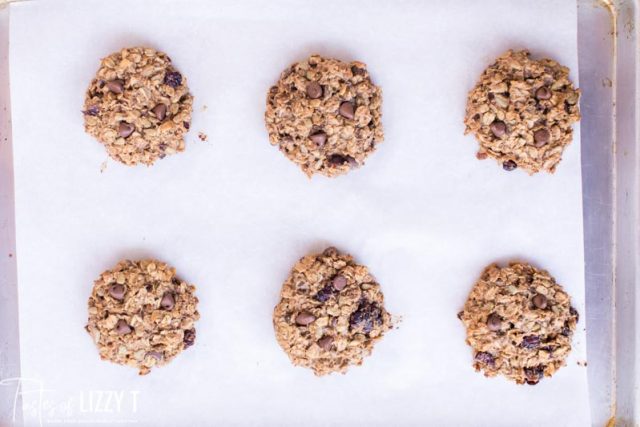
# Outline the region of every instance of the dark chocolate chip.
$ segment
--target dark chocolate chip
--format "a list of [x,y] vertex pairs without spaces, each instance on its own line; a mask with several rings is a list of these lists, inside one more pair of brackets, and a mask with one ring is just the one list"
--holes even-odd
[[382,314],[382,309],[377,304],[362,300],[360,303],[356,311],[352,313],[349,320],[351,330],[360,330],[364,333],[367,334],[371,332],[375,326],[381,325],[383,321]]
[[338,291],[339,291],[343,290],[346,286],[347,284],[347,280],[344,276],[340,275],[336,275],[332,280],[332,284],[334,289]]
[[132,332],[132,329],[124,319],[119,319],[121,320],[118,320],[115,326],[116,331],[118,335],[124,335],[128,334]]
[[546,86],[541,86],[543,87],[538,88],[535,93],[535,97],[539,100],[548,100],[552,97],[552,93],[551,92]]
[[527,335],[529,336],[524,336],[522,341],[521,343],[521,347],[523,348],[532,350],[533,349],[537,349],[540,345],[540,337],[536,335]]
[[545,145],[549,142],[551,136],[549,130],[545,128],[543,128],[534,132],[534,143],[536,147],[541,147]]
[[183,123],[183,127],[188,130],[189,130],[190,126],[190,123],[185,121]]
[[303,326],[306,326],[312,323],[316,320],[316,317],[312,314],[308,312],[301,312],[296,316],[295,320],[296,324]]
[[579,314],[575,308],[571,306],[569,311],[572,316],[575,317],[576,321],[576,324],[579,320]]
[[334,256],[338,254],[340,252],[334,247],[328,247],[323,251],[323,255],[326,256]]
[[196,337],[196,333],[195,329],[189,329],[191,330],[186,330],[184,333],[183,341],[184,345],[184,349],[185,349],[193,345],[195,341]]
[[504,122],[496,120],[497,121],[492,122],[490,126],[490,129],[494,136],[498,138],[503,137],[506,133],[506,125]]
[[365,69],[360,68],[355,66],[352,66],[351,69],[353,75],[360,75],[365,73]]
[[161,121],[165,119],[167,111],[167,106],[164,104],[160,103],[153,108],[152,111],[156,118]]
[[109,287],[109,294],[115,299],[119,300],[123,300],[125,292],[125,289],[124,285],[120,284],[114,284]]
[[508,161],[503,162],[503,169],[506,171],[512,171],[516,169],[517,167],[517,165],[515,161],[511,160],[506,160]]
[[339,114],[344,117],[348,119],[353,119],[355,116],[355,107],[353,103],[349,101],[345,101],[340,104],[339,109]]
[[308,138],[312,139],[310,140],[320,147],[324,146],[326,142],[327,138],[327,137],[326,133],[322,131],[319,131],[314,133]]
[[182,83],[182,76],[179,72],[173,71],[174,72],[169,72],[165,74],[164,83],[169,86],[173,88],[175,88],[181,85]]
[[540,294],[536,294],[533,298],[532,301],[535,307],[539,309],[544,309],[548,306],[548,301],[545,295]]
[[120,122],[118,128],[118,133],[120,137],[125,138],[129,137],[134,131],[135,129],[134,125],[124,122]]
[[124,90],[124,83],[122,80],[116,79],[117,80],[113,80],[106,83],[107,88],[112,92],[116,94],[122,94]]
[[328,351],[329,351],[332,345],[334,340],[333,337],[329,336],[325,336],[320,339],[317,343],[323,350]]
[[461,311],[457,313],[457,315],[458,319],[462,320],[462,319],[464,312],[465,311]]
[[498,315],[494,313],[493,313],[489,315],[486,323],[489,330],[493,331],[497,331],[501,329],[502,322],[502,318]]
[[309,98],[313,99],[317,99],[323,96],[323,89],[321,85],[317,82],[313,81],[313,82],[308,83],[306,87],[306,92]]
[[493,355],[487,352],[477,352],[474,357],[475,360],[481,363],[486,365],[493,366],[495,365],[495,359]]
[[174,308],[175,304],[175,297],[173,293],[171,292],[165,292],[162,297],[160,304],[161,308],[165,310],[171,310]]

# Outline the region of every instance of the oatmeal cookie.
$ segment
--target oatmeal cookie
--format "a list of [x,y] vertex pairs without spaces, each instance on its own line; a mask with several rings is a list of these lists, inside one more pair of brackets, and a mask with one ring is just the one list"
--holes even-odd
[[149,373],[151,368],[167,364],[183,350],[194,344],[195,338],[194,322],[200,318],[196,308],[198,300],[194,295],[195,287],[175,277],[175,269],[161,262],[153,260],[130,261],[124,259],[112,270],[105,271],[95,282],[88,304],[89,319],[86,329],[93,339],[98,348],[101,359],[137,368],[141,376]]
[[542,171],[553,173],[561,159],[563,151],[572,140],[572,124],[580,120],[579,103],[580,92],[569,79],[569,69],[550,59],[532,60],[527,50],[517,51],[510,50],[498,58],[495,63],[485,70],[476,86],[468,95],[465,119],[465,134],[474,133],[480,145],[477,155],[478,159],[492,157],[502,164],[504,170],[510,171],[519,167],[531,174]]
[[361,365],[365,357],[371,354],[374,345],[392,326],[390,314],[386,311],[380,286],[370,274],[365,266],[355,264],[351,255],[341,254],[334,248],[328,248],[321,254],[305,256],[294,266],[281,291],[281,300],[274,309],[273,320],[277,341],[288,355],[293,364],[310,368],[319,376],[335,372],[345,373],[350,365]]
[[349,63],[314,55],[303,61],[294,64],[282,73],[280,79],[268,92],[265,119],[271,145],[275,145],[310,177],[316,173],[331,177],[348,172],[353,168],[364,164],[364,160],[383,140],[383,130],[381,120],[381,89],[372,83],[365,64],[355,61]]
[[578,321],[578,312],[570,305],[570,298],[548,273],[523,263],[512,263],[507,267],[500,267],[494,264],[487,267],[469,295],[462,312],[458,314],[467,329],[467,343],[472,347],[474,356],[473,366],[478,371],[483,370],[485,376],[490,377],[500,374],[519,384],[536,384],[545,376],[550,377],[563,365],[571,349],[572,336]]
[[135,47],[123,49],[103,59],[96,75],[89,86],[85,97],[84,110],[85,130],[104,145],[110,157],[127,165],[145,164],[151,166],[157,159],[185,150],[184,135],[190,127],[193,100],[186,83],[186,78],[173,67],[167,55],[150,48]]

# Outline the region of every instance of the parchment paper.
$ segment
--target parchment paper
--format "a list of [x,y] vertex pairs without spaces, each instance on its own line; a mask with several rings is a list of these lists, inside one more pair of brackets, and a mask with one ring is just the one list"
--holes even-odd
[[[194,425],[423,425],[524,426],[589,425],[586,369],[576,363],[585,359],[584,321],[580,321],[567,367],[534,387],[516,385],[502,378],[488,379],[473,371],[464,329],[456,316],[475,280],[489,262],[522,259],[549,270],[566,289],[584,319],[583,251],[579,129],[555,175],[506,172],[491,160],[477,161],[475,138],[462,136],[465,98],[484,68],[506,49],[527,47],[537,56],[550,56],[569,66],[577,84],[576,3],[571,1],[315,1],[59,1],[26,2],[11,5],[11,72],[23,401],[25,425],[124,423],[159,426]],[[266,92],[286,66],[312,53],[367,62],[374,81],[383,87],[385,141],[362,168],[338,179],[309,178],[269,144],[263,122]],[[399,329],[391,331],[362,366],[346,374],[317,378],[308,370],[293,367],[275,341],[270,317],[282,283],[297,258],[331,244],[348,252],[370,268],[383,287],[389,312],[404,317]],[[185,76],[195,98],[195,112],[186,152],[161,160],[154,166],[129,168],[111,161],[101,173],[106,154],[102,146],[84,133],[81,110],[85,90],[102,57],[123,47],[143,44],[166,51]],[[196,344],[168,366],[140,378],[133,369],[100,361],[94,344],[83,329],[87,318],[86,304],[94,278],[124,257],[155,257],[176,266],[179,276],[197,285],[201,316]],[[207,134],[208,142],[198,140],[198,131]]]

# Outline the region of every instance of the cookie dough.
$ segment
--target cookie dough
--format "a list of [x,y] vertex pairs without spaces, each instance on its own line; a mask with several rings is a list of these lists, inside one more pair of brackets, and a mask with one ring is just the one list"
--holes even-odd
[[578,321],[578,313],[571,305],[569,296],[547,272],[523,263],[512,263],[506,268],[494,264],[487,267],[471,292],[459,317],[465,325],[467,333],[466,341],[473,349],[473,365],[477,372],[482,370],[487,378],[500,374],[519,384],[536,384],[546,376],[550,377],[561,367],[565,365],[565,360],[570,352],[572,337]]
[[383,142],[383,130],[381,120],[381,89],[372,83],[365,64],[355,61],[349,63],[314,55],[303,61],[294,64],[282,73],[280,79],[268,92],[265,119],[271,145],[277,146],[289,159],[295,163],[310,177],[316,173],[331,177],[346,173],[353,168],[363,165],[365,158],[375,150],[377,144]]
[[194,295],[195,287],[175,277],[175,269],[162,262],[154,260],[135,261],[123,260],[112,270],[105,271],[95,282],[88,304],[89,319],[86,329],[98,347],[101,359],[137,368],[140,375],[145,375],[154,367],[165,365],[177,356],[180,352],[194,344],[196,336],[194,322],[200,318],[196,308],[198,300]]
[[365,357],[371,354],[374,346],[392,326],[391,317],[384,307],[383,295],[379,285],[364,266],[356,264],[350,255],[341,254],[334,248],[328,248],[321,254],[305,256],[294,266],[281,291],[281,300],[274,309],[273,320],[277,340],[294,365],[310,368],[319,376],[335,372],[345,373],[350,365],[361,365]]
[[476,86],[468,95],[465,120],[465,134],[474,133],[480,145],[477,158],[482,159],[489,157],[496,159],[507,172],[521,167],[530,174],[542,171],[553,173],[561,159],[563,151],[572,140],[572,124],[580,120],[579,103],[580,92],[569,79],[569,69],[550,59],[532,60],[527,50],[517,51],[510,50],[498,58],[495,63],[485,70]]
[[123,49],[103,59],[101,65],[86,94],[84,108],[85,130],[104,145],[110,157],[127,165],[145,164],[150,165],[167,155],[183,151],[185,147],[184,135],[190,128],[193,99],[187,86],[186,78],[172,66],[170,58],[165,54],[150,48],[135,47]]

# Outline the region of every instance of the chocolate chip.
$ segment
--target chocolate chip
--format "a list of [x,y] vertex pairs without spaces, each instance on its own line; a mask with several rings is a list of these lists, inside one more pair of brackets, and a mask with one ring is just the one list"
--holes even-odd
[[188,130],[189,130],[190,126],[190,123],[185,121],[183,123],[183,127]]
[[161,300],[160,305],[162,309],[167,310],[171,310],[174,308],[175,304],[175,297],[173,293],[171,292],[165,292]]
[[552,97],[552,93],[551,92],[546,86],[541,86],[543,87],[538,88],[535,93],[535,97],[539,100],[548,100]]
[[128,137],[133,133],[135,129],[134,125],[124,122],[120,122],[119,125],[118,129],[118,133],[122,138],[126,138]]
[[492,122],[490,126],[491,131],[495,137],[499,138],[505,135],[506,133],[506,125],[504,122],[496,120],[497,121]]
[[524,336],[522,341],[521,343],[521,347],[524,348],[532,350],[533,349],[537,349],[540,345],[540,337],[536,335],[527,335],[529,336]]
[[525,375],[525,379],[526,383],[530,385],[534,385],[538,383],[544,376],[544,366],[540,365],[535,367],[525,368],[523,370]]
[[119,300],[123,300],[125,292],[125,287],[121,284],[114,284],[109,287],[109,294],[115,299]]
[[296,324],[303,326],[306,326],[312,323],[316,320],[316,317],[312,314],[308,312],[305,311],[298,314],[295,319]]
[[116,79],[118,80],[113,80],[106,83],[107,88],[112,92],[116,94],[122,94],[124,90],[124,83],[122,80]]
[[548,129],[544,128],[543,128],[534,132],[534,142],[536,147],[541,147],[545,145],[549,142],[550,138],[550,133]]
[[474,359],[479,362],[486,365],[493,366],[495,365],[495,359],[493,355],[487,352],[479,352],[475,354]]
[[503,163],[503,169],[506,171],[512,171],[516,169],[517,168],[517,164],[512,160],[508,160],[504,162]]
[[326,133],[322,131],[319,131],[309,136],[310,140],[320,147],[324,146],[326,142],[327,138],[327,137]]
[[340,154],[333,154],[328,157],[328,162],[332,165],[337,166],[342,165],[348,162],[348,160],[347,156],[344,156]]
[[377,304],[362,300],[360,303],[356,311],[352,313],[349,320],[351,329],[359,329],[366,334],[370,333],[375,326],[381,325],[383,321],[381,308]]
[[325,302],[335,293],[335,289],[330,284],[326,284],[313,298],[320,302]]
[[332,279],[332,283],[333,287],[334,288],[338,291],[342,290],[346,287],[347,283],[347,279],[343,276],[341,275],[337,275]]
[[156,118],[161,121],[165,119],[167,111],[167,106],[164,104],[160,103],[153,108],[152,111]]
[[175,88],[181,85],[182,81],[182,77],[180,73],[175,71],[173,72],[169,72],[165,74],[164,83],[169,86],[173,88]]
[[493,331],[497,331],[501,329],[502,322],[502,318],[498,315],[494,313],[493,313],[489,315],[486,323],[489,330]]
[[352,66],[351,69],[353,75],[360,75],[365,73],[365,70],[361,68],[354,66]]
[[545,295],[540,294],[536,294],[533,298],[532,301],[535,307],[539,309],[545,309],[547,306],[548,301]]
[[128,334],[132,332],[132,329],[124,319],[119,319],[121,320],[118,320],[115,326],[116,331],[118,335],[124,335]]
[[339,114],[344,117],[348,119],[353,119],[355,116],[355,107],[353,103],[349,101],[345,101],[340,104],[339,109]]
[[309,98],[313,99],[317,99],[323,96],[323,89],[321,85],[317,82],[313,81],[313,82],[308,83],[306,87],[306,92]]
[[457,313],[457,315],[458,319],[462,320],[462,319],[464,312],[465,311],[461,311]]
[[195,341],[196,337],[196,333],[195,329],[185,330],[183,339],[184,349],[185,349],[193,345]]
[[325,336],[320,339],[317,343],[320,347],[326,351],[329,351],[332,345],[334,340],[333,337],[329,336]]
[[99,112],[99,107],[95,105],[91,106],[86,110],[82,112],[86,115],[93,116],[97,116]]

